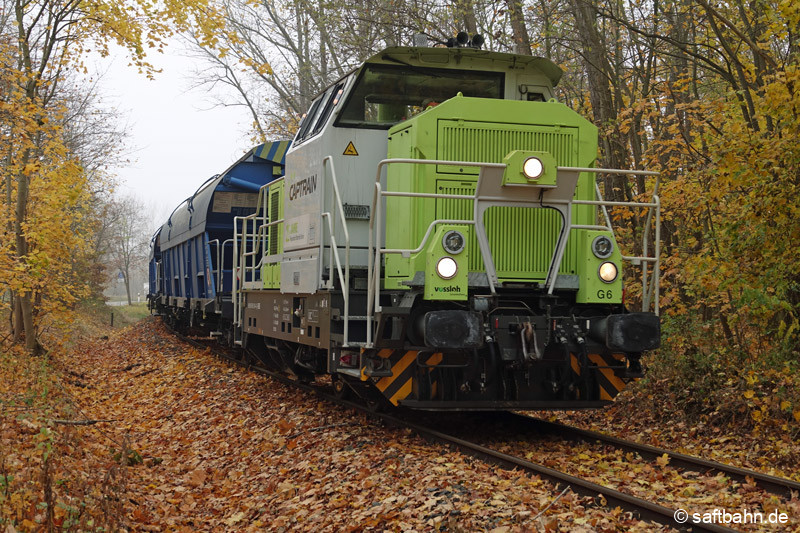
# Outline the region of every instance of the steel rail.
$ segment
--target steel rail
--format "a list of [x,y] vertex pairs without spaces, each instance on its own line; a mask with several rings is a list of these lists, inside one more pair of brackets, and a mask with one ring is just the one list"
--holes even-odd
[[[732,532],[736,530],[714,524],[695,523],[690,521],[683,523],[676,521],[676,509],[671,509],[611,488],[514,456],[423,426],[400,419],[399,426],[413,430],[423,437],[455,447],[468,454],[509,469],[518,468],[547,480],[556,485],[568,485],[572,491],[581,496],[596,498],[601,495],[606,503],[603,505],[611,508],[617,507],[633,513],[638,519],[654,522],[684,531]],[[376,413],[379,417],[388,422],[396,419],[390,415]]]
[[765,491],[786,498],[791,498],[793,492],[800,494],[800,483],[792,480],[730,465],[653,446],[622,439],[594,431],[579,428],[556,422],[549,421],[520,414],[511,413],[515,418],[533,420],[538,427],[546,428],[549,432],[577,440],[588,442],[600,442],[628,452],[638,453],[643,459],[652,460],[665,455],[669,457],[671,466],[702,473],[711,472],[719,472],[738,482],[747,482],[747,478],[751,478],[757,485]]

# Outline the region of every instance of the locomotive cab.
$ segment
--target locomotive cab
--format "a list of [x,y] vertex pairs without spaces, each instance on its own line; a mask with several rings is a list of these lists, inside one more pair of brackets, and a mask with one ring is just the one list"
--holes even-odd
[[[331,242],[326,236],[324,212],[335,220],[339,202],[345,218],[333,224],[333,238],[340,244],[349,239],[355,245],[350,248],[350,267],[358,272],[366,269],[369,261],[366,253],[376,170],[388,153],[390,128],[431,110],[458,95],[476,99],[480,106],[489,100],[544,101],[553,98],[553,86],[561,78],[562,70],[546,59],[470,49],[396,47],[387,49],[371,58],[359,69],[333,84],[314,99],[300,126],[286,158],[287,166],[280,216],[285,222],[280,243],[272,243],[283,248],[283,253],[267,258],[282,293],[313,294],[325,285],[321,281],[332,279],[335,266],[329,257]],[[436,158],[436,149],[419,149],[409,157],[428,159]],[[482,153],[469,155],[474,162],[482,158]],[[436,142],[434,132],[428,132],[432,143]],[[332,191],[334,179],[339,193]]]

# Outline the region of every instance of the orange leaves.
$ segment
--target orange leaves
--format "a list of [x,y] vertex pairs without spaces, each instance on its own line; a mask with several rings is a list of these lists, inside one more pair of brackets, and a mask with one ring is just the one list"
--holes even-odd
[[240,511],[233,514],[232,516],[225,520],[225,525],[231,527],[235,526],[244,520],[246,516],[245,512]]
[[[109,463],[109,445],[129,426],[130,446],[140,452],[145,464],[126,467],[127,484],[115,494],[124,504],[121,512],[133,530],[274,530],[281,528],[310,531],[409,530],[562,531],[619,531],[641,526],[619,511],[594,507],[591,501],[557,490],[540,479],[501,470],[424,441],[407,432],[391,429],[217,360],[203,351],[191,350],[170,339],[152,319],[106,341],[81,345],[68,358],[59,354],[58,363],[79,375],[83,387],[68,383],[64,385],[80,409],[92,418],[121,420],[104,428],[80,427],[69,429],[79,440],[72,449],[73,472],[88,471]],[[698,507],[719,504],[731,507],[761,497],[719,476],[686,474],[672,467],[666,456],[647,462],[633,455],[597,447],[578,448],[572,443],[555,450],[527,449],[535,461],[551,461],[556,468],[572,469],[641,494],[656,495],[668,504],[683,497]],[[647,442],[656,442],[667,433],[666,425],[644,418],[642,410],[626,408],[613,413],[611,418]],[[697,429],[670,424],[681,446],[694,444]],[[708,444],[734,458],[741,452],[729,440]],[[746,375],[748,389],[756,391],[753,400],[762,397],[760,378]],[[98,500],[87,500],[86,516],[101,517]],[[525,445],[525,438],[507,443],[510,448]],[[7,440],[5,424],[0,431],[0,443]],[[23,426],[16,424],[13,438],[17,438]],[[9,385],[0,379],[0,395]],[[160,371],[140,376],[144,368]],[[37,500],[34,490],[25,503]],[[67,498],[66,484],[58,497]],[[586,413],[599,419],[603,413]]]
[[281,419],[277,422],[276,426],[280,434],[287,434],[297,426],[293,423],[285,419]]
[[186,480],[189,485],[193,487],[199,487],[203,485],[206,481],[207,475],[204,469],[198,468],[191,472],[187,475]]
[[[131,446],[141,452],[145,464],[128,467],[124,514],[135,530],[275,530],[279,528],[312,531],[414,530],[423,531],[438,528],[519,532],[538,528],[538,524],[571,525],[575,528],[625,529],[628,519],[611,511],[587,508],[588,504],[568,493],[553,503],[558,494],[546,483],[515,472],[502,471],[426,442],[405,431],[384,428],[368,420],[219,361],[204,352],[187,349],[163,337],[163,329],[152,320],[106,342],[82,346],[73,355],[69,367],[95,386],[88,388],[75,387],[73,393],[83,409],[93,417],[121,420],[106,432],[113,438],[121,427],[130,426]],[[102,456],[108,458],[104,435],[82,427],[87,441],[83,449],[91,455],[102,442]],[[142,368],[159,368],[159,372],[136,377]],[[535,524],[530,520],[551,504],[547,512]],[[134,364],[136,371],[121,371]]]
[[656,461],[657,464],[662,467],[666,467],[669,463],[670,459],[668,455],[667,454],[663,454],[663,455],[657,458]]

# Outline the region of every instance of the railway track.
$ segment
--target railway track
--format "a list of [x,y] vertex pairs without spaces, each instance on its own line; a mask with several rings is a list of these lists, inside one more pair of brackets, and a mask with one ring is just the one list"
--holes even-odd
[[[424,437],[504,468],[519,469],[547,480],[561,488],[567,487],[580,496],[593,498],[598,505],[619,508],[642,520],[685,531],[731,532],[736,530],[717,524],[691,523],[688,514],[681,516],[676,511],[680,504],[672,508],[533,462],[522,457],[495,449],[491,444],[479,443],[442,428],[441,421],[433,417],[427,424],[409,420],[409,412],[378,412],[360,403],[337,398],[330,386],[302,383],[240,357],[225,352],[195,338],[187,337],[176,333],[179,338],[196,346],[211,349],[215,355],[281,382],[318,395],[326,400],[364,412],[390,425],[409,429]],[[654,460],[667,454],[673,467],[700,473],[719,472],[738,482],[753,481],[764,491],[787,499],[793,492],[800,493],[800,483],[777,477],[643,444],[640,444],[595,432],[510,412],[494,414],[492,423],[509,424],[523,432],[545,433],[565,439],[590,443],[599,443],[639,455],[646,460]],[[415,412],[415,418],[419,418],[419,413]]]
[[[564,448],[569,449],[571,456],[583,456],[583,460],[576,460],[565,469],[567,473],[580,472],[580,477],[614,479],[605,489],[617,489],[627,495],[635,495],[638,487],[629,477],[627,484],[622,479],[616,480],[615,467],[621,479],[625,477],[624,465],[640,469],[643,464],[664,475],[668,469],[672,471],[670,480],[677,478],[685,479],[702,488],[702,480],[722,481],[714,505],[703,501],[716,494],[712,491],[698,492],[681,497],[682,487],[674,488],[665,480],[666,489],[657,490],[658,498],[666,503],[670,514],[687,509],[693,510],[692,515],[685,511],[683,528],[693,527],[694,531],[708,530],[713,531],[732,530],[688,522],[696,511],[700,516],[736,506],[719,503],[727,497],[736,497],[737,488],[742,487],[751,494],[760,490],[763,494],[761,501],[767,502],[773,494],[781,500],[788,500],[800,494],[800,483],[789,479],[774,476],[644,444],[633,442],[596,432],[544,420],[521,414],[506,412],[489,416],[473,415],[474,419],[468,427],[462,420],[438,422],[439,429],[448,434],[463,437],[476,434],[474,428],[480,426],[480,445],[517,457],[541,456],[545,467],[551,463],[564,464]],[[666,520],[662,521],[656,517],[648,518],[678,528],[678,523],[670,521],[663,508],[658,510]],[[760,526],[752,520],[747,524],[731,524],[744,529],[755,529]],[[607,457],[611,463],[598,467]],[[760,518],[767,524],[765,511]],[[553,456],[559,456],[561,461],[554,460]],[[564,447],[565,442],[576,443]],[[591,459],[584,454],[595,455]]]
[[[616,437],[593,431],[535,418],[536,425],[541,428],[564,437],[585,442],[597,442],[609,445],[622,450],[635,453],[647,460],[652,460],[667,455],[670,465],[687,470],[702,473],[721,473],[729,478],[738,482],[747,482],[748,478],[766,492],[785,498],[791,497],[792,493],[800,494],[800,483],[789,479],[773,476],[752,470],[737,467],[653,446],[620,439]],[[514,419],[531,418],[524,415],[513,413]]]

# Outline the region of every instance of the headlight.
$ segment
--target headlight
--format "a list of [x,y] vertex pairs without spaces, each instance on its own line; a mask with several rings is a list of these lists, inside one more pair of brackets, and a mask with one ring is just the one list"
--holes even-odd
[[452,258],[447,256],[441,258],[437,263],[436,267],[436,271],[439,276],[444,279],[451,279],[456,275],[458,268],[456,261]]
[[529,157],[524,161],[523,166],[523,173],[527,179],[532,180],[538,179],[543,174],[544,170],[544,166],[542,162],[539,158],[535,157]]
[[465,239],[462,233],[455,230],[453,230],[446,232],[442,240],[443,247],[447,253],[455,255],[460,253],[465,248]]
[[597,258],[604,259],[610,257],[613,251],[613,244],[611,240],[606,236],[601,235],[596,237],[593,241],[591,247],[592,247],[592,251]]
[[614,263],[610,262],[605,262],[600,265],[600,267],[598,271],[598,275],[602,281],[607,283],[611,283],[616,280],[618,275],[618,271],[617,267]]

